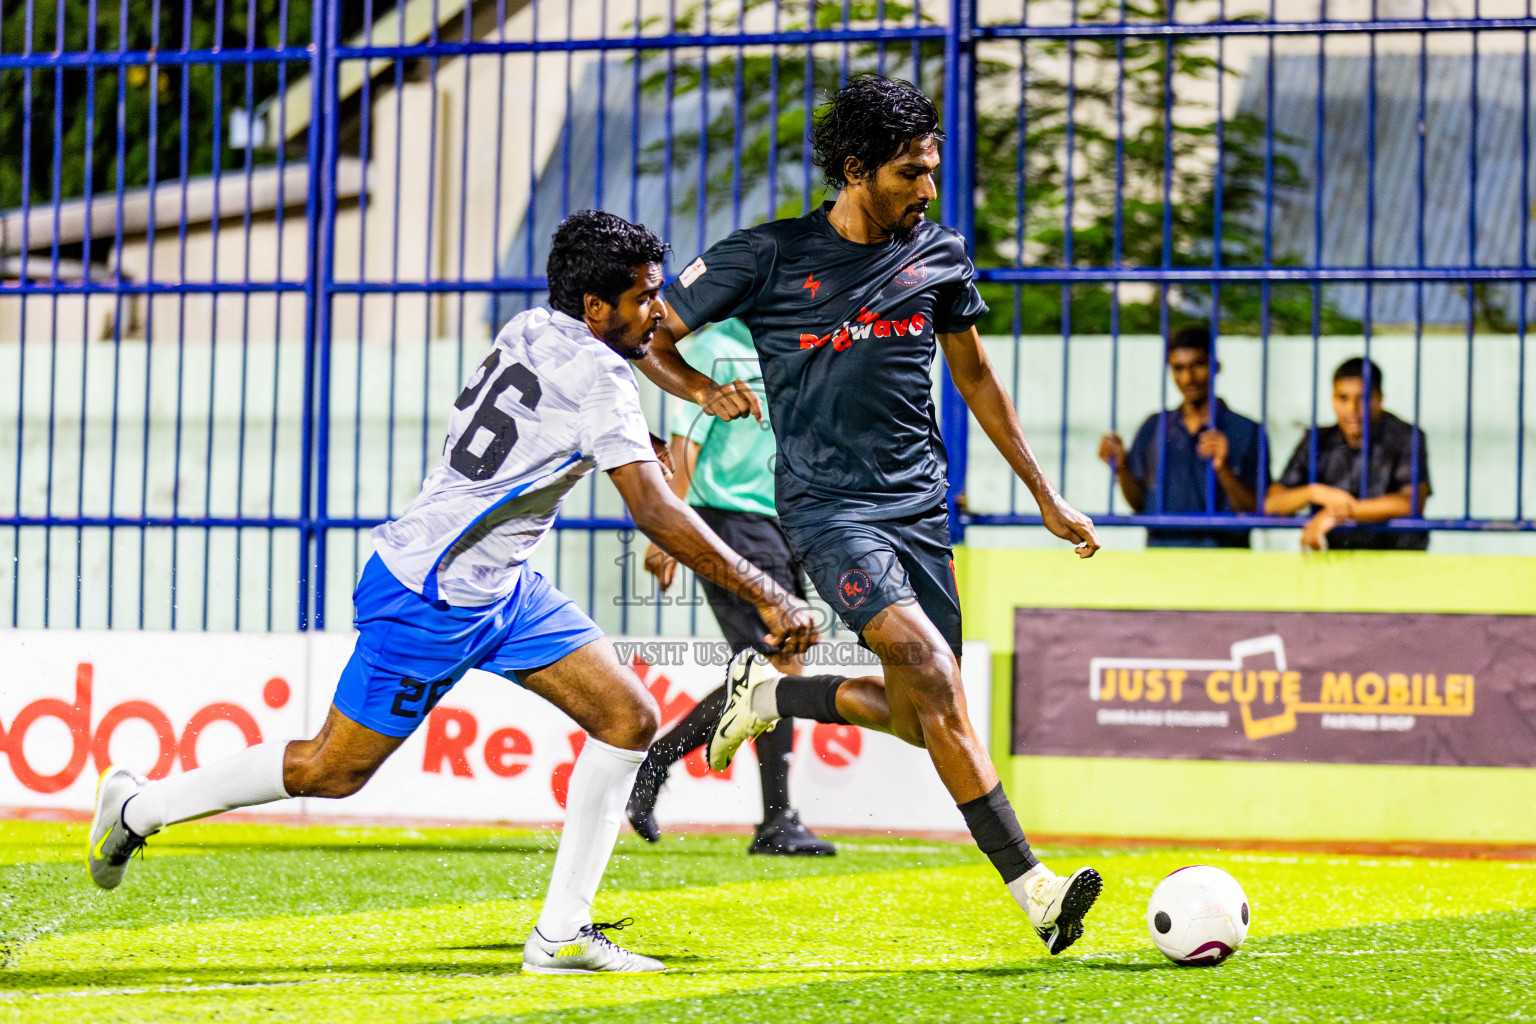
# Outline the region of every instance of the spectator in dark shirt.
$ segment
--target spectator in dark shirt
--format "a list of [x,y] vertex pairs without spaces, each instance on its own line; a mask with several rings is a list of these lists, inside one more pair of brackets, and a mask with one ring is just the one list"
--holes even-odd
[[[1431,490],[1424,433],[1383,409],[1383,375],[1375,363],[1357,357],[1345,361],[1333,374],[1333,403],[1338,425],[1310,430],[1298,445],[1279,482],[1270,487],[1264,507],[1269,515],[1289,515],[1309,505],[1312,515],[1302,532],[1302,545],[1309,549],[1378,549],[1427,550],[1428,531],[1394,532],[1347,528],[1348,523],[1378,523],[1397,518],[1418,517]],[[1369,467],[1362,490],[1362,447],[1369,441]],[[1312,460],[1314,433],[1316,440],[1315,475]],[[1414,494],[1415,462],[1417,466],[1418,494]],[[1367,407],[1369,411],[1369,438],[1365,429]]]
[[[1215,468],[1214,512],[1219,515],[1256,512],[1259,492],[1268,481],[1260,479],[1259,452],[1264,443],[1261,425],[1229,409],[1225,402],[1218,400],[1213,427],[1210,414],[1212,364],[1210,332],[1204,325],[1189,325],[1175,332],[1168,342],[1167,361],[1183,402],[1178,408],[1149,417],[1137,432],[1128,456],[1119,434],[1106,434],[1101,441],[1099,456],[1113,467],[1122,492],[1134,512],[1152,514],[1206,514],[1209,510],[1207,499],[1208,467]],[[1149,527],[1147,546],[1249,547],[1248,530],[1189,530]],[[1165,466],[1159,473],[1159,452],[1166,452]]]

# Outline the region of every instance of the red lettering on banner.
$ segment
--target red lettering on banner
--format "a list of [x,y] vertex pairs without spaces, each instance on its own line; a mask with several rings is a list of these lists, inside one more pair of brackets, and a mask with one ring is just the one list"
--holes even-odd
[[881,338],[890,337],[891,331],[891,326],[890,321],[882,320],[875,323],[873,331],[874,335]]
[[483,752],[487,768],[495,775],[505,778],[516,777],[528,768],[532,758],[533,744],[527,734],[515,728],[504,728],[491,733],[487,739]]
[[[56,698],[46,698],[27,705],[18,713],[11,726],[7,753],[13,775],[27,788],[40,793],[53,793],[61,791],[73,783],[84,766],[90,745],[90,713],[92,690],[93,665],[83,661],[77,668],[75,703],[70,705]],[[45,717],[58,718],[70,729],[73,745],[70,759],[63,770],[51,776],[42,776],[33,771],[25,758],[24,741],[27,731],[36,720]]]
[[[477,721],[472,713],[461,709],[439,706],[428,716],[423,771],[441,774],[443,761],[447,760],[453,776],[474,777],[465,752],[478,733]],[[448,727],[452,723],[457,729],[450,734]]]
[[572,750],[572,761],[558,764],[551,774],[551,792],[559,806],[563,809],[566,807],[570,777],[576,760],[583,748],[587,735],[584,731],[578,731],[568,734],[567,738]]
[[803,349],[815,348],[824,343],[824,339],[819,338],[816,334],[801,333],[800,338],[800,348]]
[[727,781],[731,780],[734,762],[722,772],[713,772],[705,759],[705,752],[708,747],[702,746],[692,751],[684,757],[683,762],[690,777],[695,778],[712,777],[721,781]]
[[852,345],[852,339],[849,332],[845,327],[837,331],[833,337],[833,346],[835,351],[843,351]]
[[858,757],[861,750],[861,735],[856,726],[819,723],[813,728],[811,738],[813,750],[824,763],[836,768],[849,767]]
[[122,722],[132,719],[146,721],[155,731],[158,743],[158,752],[155,764],[146,774],[152,781],[167,777],[175,761],[177,745],[175,732],[169,719],[158,707],[143,701],[129,701],[114,707],[104,715],[90,744],[92,756],[98,773],[104,772],[111,763],[110,744],[113,733]]
[[659,732],[666,730],[693,710],[698,703],[686,693],[680,690],[669,698],[668,693],[672,682],[664,675],[658,674],[650,683],[647,688],[659,706]]
[[[184,771],[190,771],[199,767],[196,752],[197,743],[204,729],[216,721],[229,721],[241,731],[247,747],[262,743],[262,735],[259,726],[251,715],[239,706],[219,701],[201,709],[192,716],[183,731],[180,742],[180,760]],[[269,692],[273,682],[284,682],[278,678],[267,683]]]

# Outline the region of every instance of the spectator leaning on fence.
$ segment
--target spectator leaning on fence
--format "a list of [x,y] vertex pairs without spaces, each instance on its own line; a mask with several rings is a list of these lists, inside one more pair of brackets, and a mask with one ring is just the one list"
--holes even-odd
[[[1215,468],[1214,514],[1255,513],[1261,488],[1259,457],[1264,432],[1258,423],[1233,411],[1218,398],[1213,426],[1210,409],[1212,364],[1210,332],[1204,325],[1187,325],[1173,334],[1167,345],[1167,362],[1183,401],[1179,407],[1149,417],[1138,430],[1128,455],[1118,433],[1105,434],[1100,443],[1099,456],[1113,467],[1122,492],[1135,513],[1181,515],[1208,513],[1208,467]],[[1149,527],[1147,546],[1249,547],[1248,530],[1190,530]],[[1161,474],[1158,460],[1164,451],[1166,456]]]
[[[1374,523],[1421,515],[1425,500],[1431,494],[1424,432],[1383,409],[1383,373],[1375,363],[1355,356],[1341,364],[1333,375],[1333,405],[1338,425],[1310,430],[1300,441],[1279,482],[1270,487],[1265,504],[1266,514],[1288,515],[1310,505],[1312,514],[1302,533],[1302,546],[1309,549],[1376,549],[1427,550],[1429,538],[1428,531],[1395,532],[1338,528],[1347,523]],[[1369,467],[1362,496],[1362,448],[1369,447]],[[1312,461],[1314,433],[1316,437],[1315,473]],[[1418,495],[1414,495],[1415,463],[1417,468]],[[1366,407],[1370,410],[1368,437],[1366,429]]]

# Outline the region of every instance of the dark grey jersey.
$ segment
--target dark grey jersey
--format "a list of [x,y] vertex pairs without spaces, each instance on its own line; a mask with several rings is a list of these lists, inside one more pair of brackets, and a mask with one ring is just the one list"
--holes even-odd
[[689,329],[736,316],[749,325],[762,365],[764,386],[777,439],[776,506],[785,525],[810,523],[829,515],[864,521],[891,519],[930,509],[945,495],[947,463],[932,400],[932,370],[937,334],[965,330],[988,312],[973,282],[974,269],[958,232],[924,220],[910,243],[859,244],[843,238],[828,222],[829,202],[811,214],[733,232],[688,266],[668,289],[667,298]]

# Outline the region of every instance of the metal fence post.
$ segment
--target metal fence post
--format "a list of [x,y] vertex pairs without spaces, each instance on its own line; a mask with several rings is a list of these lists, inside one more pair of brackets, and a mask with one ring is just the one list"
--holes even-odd
[[[974,57],[975,8],[972,0],[951,0],[945,42],[944,97],[944,124],[950,139],[948,164],[941,172],[943,216],[969,243],[974,233],[975,88]],[[946,497],[951,543],[962,543],[965,529],[961,507],[968,471],[969,411],[946,368],[941,384],[940,429],[948,459],[949,486]]]

